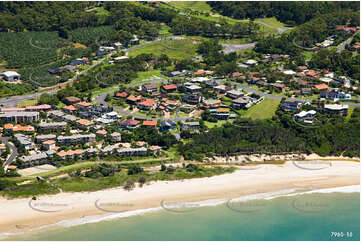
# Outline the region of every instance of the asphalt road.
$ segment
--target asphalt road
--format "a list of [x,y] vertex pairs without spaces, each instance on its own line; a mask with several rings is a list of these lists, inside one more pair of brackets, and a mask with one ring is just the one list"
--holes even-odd
[[9,158],[7,159],[3,165],[4,165],[5,169],[6,170],[9,165],[15,160],[18,155],[18,152],[16,146],[10,142],[9,141],[9,137],[0,137],[0,139],[5,145],[9,145],[10,148],[12,153],[11,154]]
[[336,52],[339,53],[341,53],[345,48],[347,44],[348,46],[351,42],[353,38],[353,36],[351,37],[345,41],[339,46],[337,48]]
[[278,28],[268,24],[263,21],[264,20],[258,19],[257,22],[266,26],[270,28],[276,29],[278,32],[278,34],[281,34],[290,28],[287,27],[284,27]]

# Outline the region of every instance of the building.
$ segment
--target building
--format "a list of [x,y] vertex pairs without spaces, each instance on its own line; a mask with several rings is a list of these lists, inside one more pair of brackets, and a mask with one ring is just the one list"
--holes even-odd
[[119,142],[121,141],[121,134],[118,132],[114,132],[110,134],[112,141]]
[[161,120],[161,124],[160,131],[163,132],[167,132],[171,130],[175,130],[177,127],[177,125],[175,121],[167,120],[163,120],[162,122]]
[[348,108],[349,106],[344,104],[338,105],[340,104],[325,104],[323,110],[326,113],[334,114],[338,114],[344,116],[346,116],[348,113]]
[[216,108],[220,106],[221,105],[221,101],[216,99],[207,99],[202,101],[203,105],[203,108],[207,109],[212,108]]
[[48,140],[52,140],[56,139],[56,135],[52,134],[48,134],[44,135],[39,135],[35,137],[36,143],[42,143]]
[[64,144],[81,143],[85,143],[94,142],[95,140],[96,135],[94,134],[83,134],[85,135],[79,134],[75,134],[77,135],[66,136],[62,136],[62,135],[57,137],[57,142],[60,144]]
[[145,84],[143,85],[142,86],[142,91],[147,92],[145,93],[151,94],[158,93],[158,86],[155,84]]
[[227,120],[229,118],[230,114],[230,110],[227,108],[217,108],[219,109],[209,110],[211,111],[211,115],[216,118],[222,120]]
[[67,105],[69,106],[65,106],[64,105],[63,110],[70,113],[73,113],[77,111],[77,108],[72,105]]
[[202,89],[200,86],[196,85],[188,85],[187,87],[186,85],[186,90],[191,93],[199,93]]
[[314,88],[319,91],[328,91],[328,85],[324,84],[318,84],[320,85],[315,85]]
[[43,122],[38,124],[38,128],[42,130],[52,130],[50,131],[64,130],[66,129],[67,123],[65,122],[55,122],[47,123]]
[[81,101],[81,99],[77,97],[71,96],[65,98],[65,102],[70,105],[75,104]]
[[51,105],[45,104],[41,105],[31,106],[27,106],[25,109],[27,111],[35,111],[33,112],[37,111],[39,112],[42,111],[47,111],[51,110],[52,106],[51,108]]
[[290,111],[295,111],[299,109],[301,107],[302,103],[303,102],[295,101],[283,101],[280,106],[282,110],[287,111],[287,112]]
[[142,125],[145,126],[152,127],[156,127],[157,123],[157,121],[155,120],[144,120]]
[[137,97],[133,95],[129,95],[131,96],[128,96],[126,100],[128,101],[126,102],[133,105],[135,104],[141,101],[142,101],[146,100],[141,96],[137,96]]
[[43,152],[41,153],[34,154],[32,155],[19,157],[19,160],[25,163],[26,166],[32,166],[39,165],[47,163],[49,163],[45,161],[49,158],[48,157],[47,153]]
[[223,94],[227,92],[228,91],[232,90],[232,88],[228,86],[226,86],[222,84],[223,85],[219,85],[215,87],[214,86],[214,90],[218,92],[219,93]]
[[79,127],[83,129],[87,129],[93,125],[94,123],[91,121],[84,119],[80,119],[76,121],[76,123]]
[[47,150],[54,150],[54,149],[56,146],[56,141],[54,140],[47,140],[46,142],[45,140],[42,144],[43,147]]
[[89,111],[93,106],[91,103],[87,102],[78,102],[80,103],[76,103],[76,107],[80,110],[85,111]]
[[117,154],[118,153],[122,156],[143,156],[147,155],[148,152],[147,148],[143,147],[139,147],[141,148],[121,148],[117,150]]
[[196,105],[200,103],[202,99],[200,95],[194,94],[187,94],[183,96],[183,102],[187,103],[188,104]]
[[35,148],[35,145],[28,136],[26,136],[20,133],[16,134],[14,136],[18,144],[28,150],[31,149]]
[[115,98],[119,99],[118,98],[124,99],[128,97],[129,95],[127,92],[123,91],[124,92],[120,92],[116,93]]
[[148,111],[155,108],[156,102],[154,99],[148,99],[148,100],[141,102],[137,104],[137,107],[142,110],[148,110]]
[[301,111],[300,113],[294,114],[294,117],[295,119],[303,121],[305,123],[311,123],[309,124],[313,123],[313,119],[316,114],[316,111],[314,110],[310,110],[308,111]]
[[133,119],[129,119],[127,120],[126,120],[121,123],[121,127],[124,128],[135,128],[139,125],[139,121]]
[[162,89],[168,93],[177,91],[177,85],[173,84],[168,84],[170,85],[166,85],[162,86]]
[[14,71],[6,71],[2,73],[2,75],[5,81],[11,82],[20,80],[21,76],[20,74]]
[[1,120],[5,122],[26,123],[29,123],[34,122],[39,120],[39,112],[6,112],[0,114],[0,120]]
[[19,124],[14,125],[10,123],[4,125],[4,131],[13,132],[34,132],[34,127],[30,126],[23,126]]
[[236,99],[244,95],[244,93],[240,91],[236,90],[230,90],[226,92],[226,96],[227,96],[233,99]]
[[240,97],[236,99],[232,100],[232,107],[235,109],[244,109],[248,107],[247,105],[250,103],[252,99],[250,97],[246,96],[242,97]]
[[78,150],[61,151],[56,154],[63,159],[69,158],[67,159],[73,159],[82,157],[85,152],[85,151],[81,149],[76,149]]
[[198,131],[200,127],[200,125],[199,121],[189,121],[185,120],[184,122],[182,119],[181,124],[181,130],[184,131]]

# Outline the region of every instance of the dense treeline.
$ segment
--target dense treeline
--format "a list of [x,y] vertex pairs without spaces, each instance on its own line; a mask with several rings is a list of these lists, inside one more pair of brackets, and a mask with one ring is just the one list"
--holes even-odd
[[239,2],[233,1],[209,1],[208,4],[216,11],[223,15],[238,19],[253,19],[267,17],[276,17],[279,21],[290,24],[301,24],[306,22],[319,15],[320,14],[331,13],[341,9],[346,9],[359,10],[360,5],[359,2],[353,1],[334,2],[318,1],[312,1],[308,2],[302,1],[280,2],[274,1],[270,2],[256,1]]
[[279,154],[285,152],[290,153],[295,152],[316,153],[323,156],[330,155],[359,156],[360,128],[359,109],[355,109],[349,119],[337,116],[327,116],[324,122],[313,128],[307,128],[297,125],[293,120],[292,114],[278,110],[273,120],[260,121],[242,120],[237,120],[232,124],[228,123],[221,127],[214,128],[206,132],[193,136],[192,141],[185,144],[179,144],[178,149],[185,159],[193,160],[191,159],[200,160],[215,155],[229,155],[259,153]]
[[317,43],[324,41],[327,37],[335,35],[338,38],[342,40],[350,36],[344,31],[335,29],[339,25],[359,26],[359,12],[354,12],[346,10],[327,14],[321,15],[308,22],[296,27],[296,28],[289,33],[282,34],[281,37],[275,36],[269,36],[258,42],[256,46],[255,51],[262,53],[268,53],[273,54],[273,53],[297,55],[305,48],[313,47]]
[[354,79],[359,80],[360,76],[360,56],[358,52],[355,56],[352,51],[345,50],[340,53],[337,53],[336,50],[324,49],[314,54],[308,64],[310,68],[326,69],[337,73],[344,74]]

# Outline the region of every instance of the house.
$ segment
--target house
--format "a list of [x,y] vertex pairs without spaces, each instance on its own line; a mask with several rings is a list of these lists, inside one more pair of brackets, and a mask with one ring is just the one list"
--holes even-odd
[[123,91],[124,92],[120,92],[116,93],[115,98],[120,98],[124,99],[128,97],[129,95],[127,92]]
[[194,83],[201,83],[211,80],[207,77],[195,77],[191,79],[191,82]]
[[213,74],[213,71],[209,71],[201,69],[197,71],[192,74],[196,76],[201,75],[209,75]]
[[58,68],[46,68],[45,70],[49,72],[50,74],[57,75],[61,75],[63,71],[62,69]]
[[133,35],[133,39],[130,40],[130,44],[133,45],[138,45],[140,41],[138,37],[135,35]]
[[129,119],[127,120],[126,120],[121,123],[121,127],[124,128],[135,128],[139,125],[139,121],[133,119]]
[[319,91],[327,91],[328,89],[328,85],[324,84],[318,84],[320,85],[315,85],[314,88],[315,89]]
[[121,57],[116,57],[112,60],[116,63],[118,63],[129,59],[129,57],[125,56],[119,56]]
[[48,141],[44,141],[42,144],[43,147],[47,150],[52,150],[54,149],[56,145],[56,141],[54,140],[46,140]]
[[294,111],[298,110],[301,107],[302,103],[303,102],[295,101],[283,101],[280,106],[281,109],[288,112],[289,111]]
[[65,69],[71,72],[75,72],[76,70],[76,66],[68,65],[66,65],[62,68]]
[[26,164],[26,166],[40,165],[45,163],[45,161],[48,157],[48,155],[44,152],[40,153],[34,154],[32,155],[18,157],[20,158],[18,159]]
[[316,71],[312,70],[306,71],[306,76],[313,78],[318,78],[319,76],[319,75]]
[[181,130],[184,131],[198,131],[200,127],[200,125],[199,121],[194,121],[182,120],[181,123]]
[[57,142],[61,144],[66,144],[81,143],[85,143],[94,142],[95,140],[96,135],[94,134],[75,134],[77,135],[66,136],[62,136],[62,135],[57,137]]
[[80,98],[72,96],[67,97],[65,98],[65,102],[69,105],[75,104],[80,102],[81,100]]
[[138,102],[145,100],[142,96],[136,96],[138,97],[131,95],[129,96],[128,96],[126,100],[128,101],[126,102],[133,105],[136,104]]
[[80,110],[82,111],[86,111],[90,110],[93,106],[91,103],[87,102],[78,102],[80,103],[76,103],[76,107]]
[[145,84],[143,85],[142,86],[142,91],[147,92],[145,93],[151,94],[158,93],[158,86],[155,84]]
[[226,96],[232,98],[232,99],[236,99],[244,95],[244,93],[237,90],[229,90],[228,92],[227,90]]
[[36,148],[35,147],[35,145],[29,137],[24,135],[20,133],[14,135],[15,138],[17,143],[21,146],[28,150]]
[[191,93],[199,93],[202,89],[200,86],[196,85],[188,85],[190,86],[186,86],[186,90]]
[[218,119],[223,120],[227,120],[229,118],[230,114],[230,109],[228,108],[220,108],[216,109],[213,113],[211,109],[211,115]]
[[70,64],[71,66],[75,66],[87,64],[88,60],[87,62],[87,59],[83,58],[78,58],[76,59],[71,61]]
[[102,130],[97,130],[96,132],[96,136],[103,137],[107,134],[107,131],[104,129],[100,129]]
[[52,107],[50,106],[52,105],[44,104],[43,105],[29,106],[28,105],[25,109],[25,111],[47,111],[51,110]]
[[311,95],[312,93],[312,89],[310,88],[301,88],[301,94],[304,95]]
[[101,117],[109,119],[117,120],[122,118],[123,117],[116,112],[114,111],[106,113]]
[[200,103],[202,99],[200,95],[194,94],[187,94],[183,96],[183,102],[186,102],[184,103],[195,105]]
[[261,79],[257,77],[251,77],[245,81],[249,84],[257,84],[257,82]]
[[223,85],[219,85],[213,88],[213,89],[219,93],[223,94],[230,90],[232,90],[232,87],[226,86],[222,84]]
[[122,156],[143,156],[147,155],[147,148],[143,147],[139,147],[141,148],[121,148],[117,150],[117,153],[121,155]]
[[76,121],[76,124],[82,128],[83,129],[88,129],[90,127],[94,124],[93,122],[85,119],[80,119]]
[[11,82],[20,80],[21,76],[20,74],[14,71],[6,71],[2,73],[3,79],[6,81]]
[[203,107],[206,109],[212,108],[216,108],[220,106],[221,105],[221,101],[216,99],[206,99],[208,100],[203,100],[202,103],[203,103]]
[[121,141],[121,134],[118,132],[114,132],[110,134],[112,141],[119,142]]
[[62,159],[66,159],[66,158],[70,159],[74,159],[77,158],[82,157],[85,152],[85,151],[81,149],[76,149],[78,150],[61,151],[56,154],[62,158]]
[[344,104],[338,105],[340,104],[325,104],[323,110],[326,113],[334,114],[338,114],[344,116],[346,116],[348,113],[348,108],[349,106]]
[[163,132],[167,132],[171,130],[175,130],[177,127],[177,125],[175,121],[167,120],[163,120],[162,122],[161,120],[161,124],[160,131]]
[[247,65],[253,65],[251,66],[256,65],[259,63],[255,60],[251,59],[248,60],[244,63]]
[[65,115],[61,118],[64,120],[69,123],[75,123],[78,118],[76,116],[68,114],[69,115]]
[[166,85],[162,86],[162,89],[168,93],[170,92],[174,92],[177,91],[177,85],[173,84],[168,84],[170,85]]
[[209,80],[205,82],[206,86],[206,87],[211,88],[213,88],[219,85],[215,80]]
[[148,99],[148,100],[141,102],[137,104],[137,107],[142,110],[150,110],[154,108],[155,108],[156,102],[154,99]]
[[252,102],[251,101],[251,98],[247,96],[242,96],[244,97],[240,97],[236,99],[232,100],[232,107],[235,109],[242,109],[247,108],[248,103]]
[[279,90],[280,91],[285,91],[286,90],[286,86],[284,84],[280,83],[275,83],[271,85],[274,87],[274,88]]
[[34,122],[39,120],[39,112],[7,112],[3,113],[0,113],[0,120],[11,123],[15,122],[16,123],[29,123]]
[[30,126],[23,126],[19,124],[14,125],[10,123],[4,125],[4,131],[13,132],[34,132],[34,127]]
[[149,149],[149,151],[153,153],[153,155],[159,155],[161,150],[161,147],[159,146],[150,146]]
[[63,110],[67,112],[73,113],[77,111],[77,108],[72,105],[67,105],[69,106],[65,106],[64,105]]
[[142,125],[145,126],[156,127],[157,123],[157,121],[155,120],[144,120]]
[[308,111],[301,111],[300,113],[294,114],[294,117],[295,119],[303,121],[305,123],[313,123],[313,119],[316,114],[316,111],[314,110],[310,110]]
[[43,135],[37,135],[35,138],[36,143],[38,143],[39,144],[44,142],[48,140],[52,140],[56,139],[56,135],[52,134],[47,134]]
[[102,148],[100,151],[103,155],[107,155],[115,152],[116,150],[117,149],[118,149],[120,144],[118,143],[117,143],[113,145],[109,145],[107,146]]

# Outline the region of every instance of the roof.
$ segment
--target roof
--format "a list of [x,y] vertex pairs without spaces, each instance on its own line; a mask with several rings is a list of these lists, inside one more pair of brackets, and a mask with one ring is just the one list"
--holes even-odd
[[96,131],[97,134],[102,134],[103,135],[107,134],[107,131],[103,129],[101,130]]
[[148,120],[144,120],[146,121],[143,121],[143,125],[146,126],[156,126],[157,125],[157,121],[153,120],[155,121],[151,120],[153,121]]
[[30,132],[35,130],[34,127],[30,126],[23,126],[19,124],[14,125],[9,123],[4,125],[4,129],[8,130],[12,130],[14,132],[22,132],[20,131]]
[[150,146],[149,149],[152,150],[157,150],[162,148],[159,146]]
[[79,106],[88,107],[92,106],[92,104],[88,102],[80,102],[75,105]]
[[139,123],[139,121],[133,119],[129,119],[124,121],[120,124],[125,124],[138,125]]
[[72,96],[68,96],[70,97],[66,97],[66,100],[70,102],[79,102],[82,100],[80,98]]
[[116,93],[116,97],[120,97],[125,98],[128,96],[128,93],[124,91],[120,93],[118,93],[120,92]]
[[48,141],[44,141],[43,144],[48,145],[54,144],[57,142],[54,140],[46,140]]
[[219,108],[215,111],[218,113],[228,113],[230,110],[231,109],[225,108]]
[[8,77],[13,76],[20,76],[20,74],[14,71],[6,71],[1,74]]
[[168,84],[170,85],[165,85],[164,84],[163,89],[168,90],[177,89],[177,85],[173,84]]
[[28,106],[24,109],[29,110],[35,110],[33,109],[37,110],[46,109],[51,109],[51,105],[45,104],[41,105],[31,106]]
[[81,120],[77,120],[76,122],[82,125],[88,126],[93,124],[93,122],[85,119],[79,119]]
[[10,112],[21,111],[25,111],[25,108],[9,107],[11,108],[1,108],[1,111],[4,112]]
[[78,109],[72,105],[68,105],[70,106],[64,106],[63,109],[71,111],[75,111]]
[[194,90],[201,89],[201,87],[196,85],[192,85],[185,87],[188,89]]
[[328,85],[324,84],[318,84],[320,85],[315,85],[315,88],[319,90],[328,89]]
[[153,106],[156,102],[156,101],[152,99],[149,99],[145,101],[139,103],[139,105],[148,106]]
[[324,107],[326,109],[337,111],[338,110],[348,109],[349,106],[348,105],[340,104],[342,105],[336,104],[325,104]]

